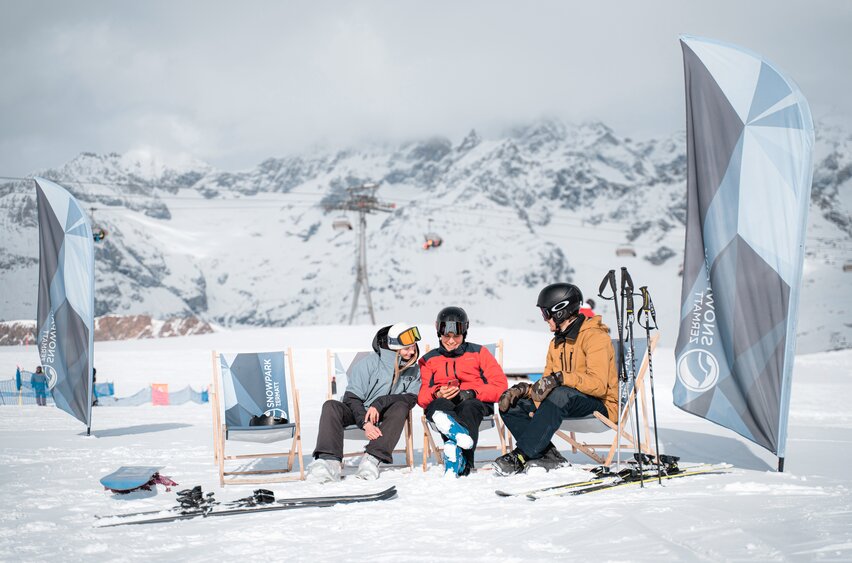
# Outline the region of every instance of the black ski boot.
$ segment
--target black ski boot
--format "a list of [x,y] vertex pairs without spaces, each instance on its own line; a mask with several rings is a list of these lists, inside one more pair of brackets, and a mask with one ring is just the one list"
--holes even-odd
[[525,457],[519,449],[515,448],[513,451],[497,458],[492,464],[496,475],[506,476],[521,473],[526,469],[526,461]]
[[571,463],[565,458],[561,454],[555,446],[551,442],[539,458],[532,459],[527,462],[527,468],[541,467],[548,471],[571,466]]

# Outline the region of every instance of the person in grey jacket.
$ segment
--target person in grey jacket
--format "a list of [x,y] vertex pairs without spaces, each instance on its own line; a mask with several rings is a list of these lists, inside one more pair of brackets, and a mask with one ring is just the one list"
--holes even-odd
[[363,429],[369,441],[355,476],[364,479],[376,479],[379,474],[379,463],[391,463],[393,450],[399,439],[409,412],[416,404],[421,381],[418,363],[420,334],[417,327],[404,322],[381,328],[374,337],[372,346],[375,353],[365,357],[353,366],[341,401],[329,400],[324,403],[320,419],[316,448],[313,453],[314,461],[308,466],[308,479],[320,482],[336,481],[340,479],[343,454],[344,429],[354,423]]

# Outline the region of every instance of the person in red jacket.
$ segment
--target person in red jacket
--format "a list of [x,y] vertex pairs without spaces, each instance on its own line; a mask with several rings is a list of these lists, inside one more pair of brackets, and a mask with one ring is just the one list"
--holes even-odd
[[465,341],[470,322],[466,313],[461,307],[446,307],[439,312],[436,321],[436,328],[440,344],[439,348],[432,350],[420,359],[421,386],[418,397],[418,404],[424,409],[427,419],[434,423],[444,439],[444,452],[445,474],[460,476],[468,475],[473,464],[480,423],[485,416],[494,414],[493,405],[508,387],[505,374],[493,355],[483,346]]
[[594,311],[595,304],[594,299],[588,298],[580,308],[578,312],[588,318],[592,318],[596,315]]

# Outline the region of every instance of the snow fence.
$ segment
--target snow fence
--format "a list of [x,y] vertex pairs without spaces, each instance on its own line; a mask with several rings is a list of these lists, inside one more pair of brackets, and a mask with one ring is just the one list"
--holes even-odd
[[[197,391],[188,386],[175,391],[169,392],[167,386],[160,384],[153,384],[128,397],[118,398],[114,396],[114,382],[105,382],[95,384],[95,394],[98,400],[98,406],[138,406],[151,403],[164,406],[173,405],[180,405],[189,402],[201,404],[209,401],[207,389]],[[0,406],[27,405],[37,405],[36,396],[29,381],[28,373],[21,372],[26,375],[20,382],[20,388],[16,379],[0,380]],[[46,397],[48,406],[54,404],[51,394],[47,393]]]

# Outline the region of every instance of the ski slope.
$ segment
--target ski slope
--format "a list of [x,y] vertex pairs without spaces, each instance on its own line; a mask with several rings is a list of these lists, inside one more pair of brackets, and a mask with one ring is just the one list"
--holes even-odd
[[[96,529],[94,516],[173,506],[176,492],[139,493],[122,497],[103,491],[97,480],[122,465],[158,465],[184,488],[199,484],[224,501],[250,495],[253,486],[219,488],[212,454],[211,406],[189,404],[176,407],[103,407],[93,410],[93,436],[87,437],[82,424],[55,408],[0,406],[0,560],[226,560],[240,557],[299,561],[368,559],[373,561],[714,560],[852,560],[852,479],[847,472],[852,458],[852,406],[842,398],[852,395],[852,350],[798,356],[794,373],[786,472],[776,474],[774,457],[727,430],[683,412],[671,404],[675,362],[671,348],[659,348],[654,361],[661,448],[688,463],[727,462],[735,466],[729,474],[672,479],[662,487],[652,484],[579,496],[540,499],[498,498],[493,490],[519,491],[588,477],[589,460],[560,446],[575,466],[557,471],[501,478],[486,470],[460,480],[444,478],[437,466],[424,473],[419,468],[422,440],[418,421],[415,428],[416,470],[385,469],[377,482],[363,482],[348,476],[339,484],[287,483],[271,486],[278,497],[374,492],[395,484],[399,498],[373,504],[317,508],[165,524]],[[325,347],[353,348],[368,344],[376,327],[313,326],[300,328],[256,329],[168,339],[95,343],[99,381],[114,380],[117,395],[125,396],[152,382],[199,388],[210,381],[211,350],[250,351],[293,347],[301,399],[305,462],[313,447],[321,404],[325,398]],[[549,336],[543,325],[539,331],[472,326],[470,340],[481,343],[504,338],[506,368],[542,365]],[[0,374],[13,374],[16,363],[30,368],[38,361],[35,347],[0,347]],[[426,342],[436,345],[428,320],[420,320]],[[493,431],[483,432],[483,443],[497,443]]]

